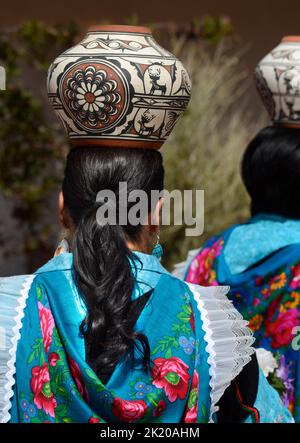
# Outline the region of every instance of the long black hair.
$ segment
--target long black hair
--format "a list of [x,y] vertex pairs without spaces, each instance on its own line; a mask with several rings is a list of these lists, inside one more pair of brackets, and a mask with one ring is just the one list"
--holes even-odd
[[[147,337],[129,326],[129,313],[134,282],[134,278],[130,262],[133,258],[127,242],[138,244],[141,240],[142,226],[124,225],[98,224],[96,215],[100,203],[96,201],[98,192],[102,190],[110,190],[114,192],[118,210],[119,190],[119,182],[126,182],[128,195],[131,191],[144,190],[151,202],[150,194],[152,190],[162,191],[164,175],[161,155],[158,151],[146,149],[118,149],[86,147],[76,147],[71,150],[67,159],[63,184],[64,205],[68,211],[75,228],[72,245],[75,279],[80,292],[87,306],[87,316],[80,328],[88,345],[88,360],[97,361],[97,368],[105,368],[108,373],[123,356],[133,355],[133,349],[139,349],[145,370],[150,365],[150,351]],[[134,203],[128,202],[128,212]]]
[[260,131],[248,146],[243,157],[242,164],[242,178],[245,185],[251,198],[251,210],[253,215],[260,213],[268,213],[275,214],[294,219],[300,219],[300,130],[277,126],[272,127],[268,127]]

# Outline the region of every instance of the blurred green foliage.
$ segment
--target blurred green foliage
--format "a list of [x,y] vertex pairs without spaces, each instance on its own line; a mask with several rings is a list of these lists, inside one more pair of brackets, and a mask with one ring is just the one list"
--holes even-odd
[[2,91],[0,95],[0,188],[4,195],[12,201],[14,207],[13,214],[18,220],[24,231],[24,251],[29,253],[46,245],[50,227],[41,221],[43,211],[46,206],[51,191],[57,184],[61,178],[61,169],[67,144],[56,133],[53,126],[47,123],[45,100],[46,93],[39,94],[41,89],[45,89],[47,68],[53,57],[72,44],[78,33],[78,27],[72,23],[67,26],[60,26],[52,27],[36,21],[29,21],[24,23],[16,30],[0,31],[0,65],[5,67],[7,80],[6,91]]

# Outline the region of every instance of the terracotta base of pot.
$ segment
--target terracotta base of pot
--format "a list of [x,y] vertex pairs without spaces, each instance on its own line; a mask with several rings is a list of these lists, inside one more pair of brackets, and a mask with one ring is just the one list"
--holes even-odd
[[158,150],[162,146],[163,142],[150,141],[146,143],[144,140],[135,140],[137,141],[129,140],[131,141],[125,140],[126,141],[118,140],[102,140],[96,139],[83,138],[79,139],[70,139],[73,146],[79,146],[83,147],[85,146],[89,147],[110,148],[128,148],[149,149],[153,149]]
[[93,25],[88,28],[88,33],[99,32],[105,32],[114,33],[112,32],[135,34],[147,34],[151,35],[151,31],[149,27],[144,26],[112,25]]
[[285,43],[286,42],[298,42],[299,44],[300,40],[300,36],[299,35],[297,36],[284,36],[281,41],[281,42]]
[[[292,124],[294,123],[288,123],[274,122],[274,126],[278,127],[282,127],[292,129],[298,129],[298,130],[300,129],[300,125],[296,123]],[[300,133],[299,134],[300,136]]]

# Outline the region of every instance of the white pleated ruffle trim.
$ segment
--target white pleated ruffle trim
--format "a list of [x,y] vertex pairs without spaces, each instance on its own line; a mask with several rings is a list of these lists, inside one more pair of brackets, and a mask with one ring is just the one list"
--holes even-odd
[[24,276],[19,276],[4,278],[0,278],[0,319],[1,329],[0,333],[1,337],[0,350],[0,423],[8,423],[11,417],[10,412],[12,404],[13,390],[15,382],[14,376],[16,371],[16,354],[18,342],[21,336],[22,320],[24,316],[24,311],[29,292],[35,275],[28,275]]
[[219,409],[217,404],[230,384],[250,361],[252,354],[256,351],[252,347],[255,340],[251,331],[248,327],[248,323],[234,307],[232,303],[226,295],[230,287],[222,286],[203,287],[187,283],[192,292],[200,313],[205,334],[205,340],[207,343],[206,350],[209,356],[208,361],[210,367],[209,371],[210,377],[211,399],[210,422],[214,422],[214,415]]

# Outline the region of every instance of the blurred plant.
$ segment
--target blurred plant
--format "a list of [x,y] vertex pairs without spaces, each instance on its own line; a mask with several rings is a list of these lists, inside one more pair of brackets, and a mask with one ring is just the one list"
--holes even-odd
[[213,43],[217,43],[225,38],[233,35],[234,31],[233,25],[228,17],[222,16],[218,17],[206,16],[200,19],[198,18],[193,19],[191,22],[173,29],[173,32],[177,38],[183,39],[183,38],[187,41],[193,40],[197,40],[198,44],[202,40],[206,42]]
[[[216,43],[225,38],[233,35],[234,29],[229,17],[225,16],[215,17],[209,16],[205,16],[202,18],[195,18],[189,22],[183,24],[179,24],[174,22],[144,23],[146,25],[150,27],[154,35],[160,42],[164,40],[166,45],[170,45],[170,38],[174,37],[182,39],[183,37],[185,41],[194,40],[201,41],[201,40],[212,43]],[[137,14],[133,14],[124,19],[124,24],[132,26],[136,26],[141,23]]]
[[177,262],[184,260],[189,249],[200,247],[206,239],[234,223],[245,220],[249,214],[249,200],[240,178],[239,172],[241,155],[247,143],[264,124],[262,115],[254,115],[249,110],[247,99],[252,76],[242,67],[242,52],[230,52],[230,41],[222,40],[216,45],[208,45],[205,41],[201,43],[183,38],[175,38],[172,49],[186,64],[191,75],[193,85],[191,102],[188,109],[163,148],[166,172],[166,189],[202,189],[205,194],[205,231],[201,237],[185,237],[184,227],[180,226],[163,227],[162,233],[167,259],[165,264],[170,266]]
[[19,221],[24,233],[24,252],[30,253],[35,250],[46,248],[49,243],[49,235],[51,224],[42,220],[43,215],[51,190],[56,186],[60,177],[66,145],[64,139],[54,132],[54,128],[48,123],[45,111],[46,93],[42,94],[42,98],[38,97],[39,89],[28,86],[34,77],[37,85],[45,84],[46,70],[53,56],[71,45],[79,31],[75,25],[50,27],[35,21],[29,21],[22,24],[18,29],[8,31],[0,30],[0,65],[5,66],[7,82],[6,91],[0,92],[0,188],[3,194],[13,202],[13,216]]

